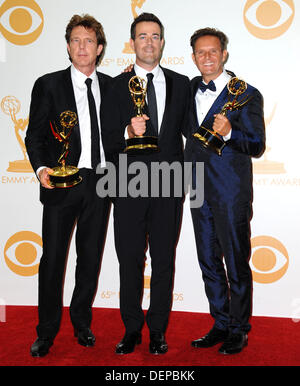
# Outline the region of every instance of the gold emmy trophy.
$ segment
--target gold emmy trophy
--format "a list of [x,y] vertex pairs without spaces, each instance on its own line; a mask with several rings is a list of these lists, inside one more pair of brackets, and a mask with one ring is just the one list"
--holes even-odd
[[50,121],[50,125],[51,129],[54,136],[58,141],[63,143],[63,149],[60,157],[58,160],[59,166],[52,168],[53,172],[49,175],[51,185],[57,188],[67,188],[72,187],[83,181],[79,174],[79,170],[77,167],[73,166],[66,165],[66,159],[69,152],[69,146],[70,136],[73,128],[77,123],[77,116],[75,112],[69,111],[65,111],[60,114],[60,127],[58,128],[54,121],[54,127]]
[[14,125],[15,135],[20,146],[21,150],[23,154],[23,160],[17,160],[9,162],[9,166],[7,171],[12,172],[28,173],[32,173],[33,171],[26,152],[26,148],[23,140],[20,134],[20,130],[24,132],[28,124],[28,118],[24,119],[17,119],[16,115],[20,110],[21,105],[18,99],[13,96],[7,96],[2,99],[1,104],[1,108],[4,113],[10,116],[12,121]]
[[[227,112],[241,109],[247,104],[251,97],[246,96],[238,102],[237,100],[239,95],[243,94],[247,88],[247,83],[236,77],[230,79],[227,85],[228,93],[228,100],[222,108],[220,114],[226,116]],[[222,137],[217,133],[211,129],[208,129],[203,126],[200,126],[197,131],[197,132],[192,135],[196,138],[199,139],[204,147],[209,148],[216,152],[220,156],[222,153],[222,151],[226,144]],[[232,100],[229,99],[232,95],[234,96]]]
[[[137,6],[139,8],[141,8],[142,7],[146,0],[131,0],[131,9],[134,20],[138,15],[136,11]],[[134,54],[134,52],[131,47],[129,42],[126,42],[125,44],[122,52],[128,54]]]
[[[137,136],[130,138],[126,140],[126,147],[124,150],[124,152],[131,155],[134,154],[147,154],[159,151],[158,144],[158,137],[145,135],[146,136]],[[145,103],[145,99],[147,87],[147,82],[143,79],[137,76],[133,76],[129,81],[128,85],[130,93],[136,109],[136,116],[141,117],[143,114],[143,110]]]

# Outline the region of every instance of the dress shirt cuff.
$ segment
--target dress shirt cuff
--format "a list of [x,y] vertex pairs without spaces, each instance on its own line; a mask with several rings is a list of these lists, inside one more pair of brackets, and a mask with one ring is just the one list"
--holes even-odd
[[223,136],[223,138],[225,142],[231,139],[231,135],[232,131],[231,129],[230,131],[227,135]]
[[125,127],[124,136],[125,140],[128,139],[129,139],[128,130],[128,126]]
[[46,166],[43,166],[39,167],[36,171],[36,175],[39,181],[39,173],[42,169],[46,168]]

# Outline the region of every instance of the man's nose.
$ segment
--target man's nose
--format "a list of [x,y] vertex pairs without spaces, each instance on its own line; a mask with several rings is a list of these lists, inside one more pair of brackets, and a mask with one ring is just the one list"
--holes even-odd
[[152,37],[147,37],[146,40],[147,45],[148,44],[152,44],[153,42],[153,41]]
[[80,40],[79,43],[79,48],[81,49],[85,48],[86,44],[84,40]]

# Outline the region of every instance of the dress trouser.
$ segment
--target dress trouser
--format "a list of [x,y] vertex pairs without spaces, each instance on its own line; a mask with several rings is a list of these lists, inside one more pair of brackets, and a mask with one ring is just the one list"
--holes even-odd
[[[251,204],[232,204],[228,202],[212,203],[205,200],[202,207],[191,209],[196,242],[198,258],[202,273],[207,297],[209,301],[210,311],[215,320],[215,326],[221,330],[229,329],[235,332],[246,332],[250,330],[249,320],[252,306],[252,274],[249,266],[250,250],[250,230]],[[223,257],[226,265],[226,271],[224,266]]]
[[54,338],[59,329],[62,310],[63,286],[67,255],[73,231],[76,224],[76,248],[77,258],[76,263],[75,286],[70,306],[70,313],[73,326],[77,329],[85,328],[90,326],[92,317],[91,307],[97,287],[99,270],[106,234],[110,203],[108,198],[99,198],[96,193],[97,176],[92,169],[81,169],[80,173],[83,178],[82,182],[76,186],[69,188],[63,201],[53,205],[44,205],[42,226],[43,250],[39,268],[39,323],[37,327],[38,336]]
[[175,250],[181,221],[182,207],[182,198],[117,198],[114,203],[114,225],[116,250],[120,266],[120,311],[127,333],[140,331],[144,323],[144,315],[141,304],[143,293],[145,255],[148,244],[151,258],[151,265],[152,271],[150,289],[150,305],[146,315],[146,319],[150,332],[165,332],[172,302],[173,279]]

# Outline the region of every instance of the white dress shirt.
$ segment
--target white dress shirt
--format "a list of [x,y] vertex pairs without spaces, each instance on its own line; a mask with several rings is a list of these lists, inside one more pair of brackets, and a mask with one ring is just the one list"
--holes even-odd
[[[74,92],[78,116],[81,142],[81,155],[78,164],[78,168],[92,168],[91,163],[91,125],[87,92],[87,86],[85,83],[87,76],[79,71],[72,64],[71,69],[71,76]],[[99,130],[100,151],[101,163],[101,167],[106,167],[104,152],[101,137],[100,114],[100,109],[101,97],[98,77],[95,70],[89,77],[92,81],[91,88],[95,101]]]
[[[147,82],[147,74],[151,72],[154,75],[153,79],[153,83],[155,90],[157,106],[158,120],[158,133],[159,133],[162,121],[165,108],[166,96],[166,84],[165,77],[163,71],[158,64],[152,71],[148,71],[139,66],[135,63],[134,68],[136,75],[146,80]],[[125,132],[127,138],[127,129]],[[146,104],[147,102],[147,95],[146,97]]]
[[[209,89],[203,92],[199,88],[195,96],[197,115],[199,127],[201,125],[205,117],[213,104],[224,88],[227,84],[231,77],[228,73],[224,70],[214,81],[216,87],[216,91],[212,91]],[[225,141],[230,139],[231,135],[231,130],[226,136],[222,136]]]

